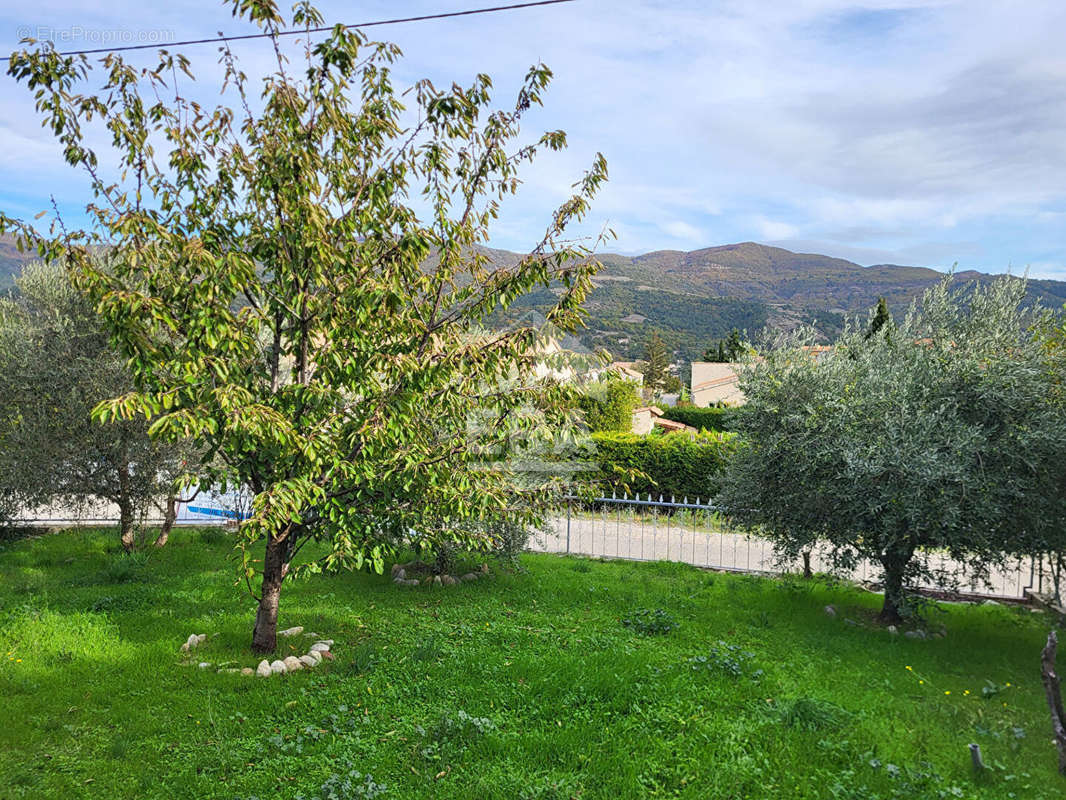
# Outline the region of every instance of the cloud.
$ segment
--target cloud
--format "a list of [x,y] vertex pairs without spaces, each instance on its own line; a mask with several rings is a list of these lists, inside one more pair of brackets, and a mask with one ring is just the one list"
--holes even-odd
[[[625,252],[711,245],[759,237],[870,263],[881,261],[942,265],[957,260],[969,267],[1001,272],[1010,262],[1061,275],[1066,253],[1066,56],[1059,41],[1066,24],[1066,4],[1053,0],[1008,4],[991,0],[801,0],[758,5],[744,0],[658,2],[650,0],[584,2],[367,31],[399,42],[407,56],[394,67],[399,86],[427,76],[442,87],[488,71],[501,103],[513,96],[528,66],[542,60],[556,71],[543,108],[532,108],[523,123],[527,136],[552,127],[569,131],[570,151],[542,158],[525,173],[526,185],[504,208],[494,243],[517,248],[537,240],[545,221],[598,150],[607,156],[611,177],[579,234],[595,235],[607,223],[619,233],[617,249]],[[0,82],[0,137],[0,205],[45,208],[51,192],[70,205],[86,201],[84,182],[63,165],[59,150],[40,129],[29,91],[9,80]],[[126,0],[87,9],[67,0],[43,0],[31,7],[0,9],[0,32],[25,24],[130,28],[130,20],[186,38],[247,29],[214,0],[183,0],[149,11]],[[331,0],[321,6],[328,21],[396,17],[395,3],[384,0],[352,4]],[[188,49],[202,77],[196,90],[213,103],[218,99],[214,48]],[[251,74],[269,69],[270,53],[259,42],[238,45]],[[441,11],[439,1],[410,0],[405,15]]]
[[705,235],[701,230],[686,222],[679,220],[675,220],[664,225],[663,230],[670,236],[676,239],[684,240],[696,243],[701,243],[705,241]]
[[799,231],[798,226],[786,222],[771,220],[764,218],[757,218],[754,224],[759,233],[760,237],[767,240],[778,240],[790,238],[796,236]]

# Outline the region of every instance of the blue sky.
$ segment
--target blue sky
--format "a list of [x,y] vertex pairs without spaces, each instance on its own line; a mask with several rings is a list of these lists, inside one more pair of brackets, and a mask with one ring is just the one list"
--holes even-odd
[[[373,36],[397,42],[406,54],[396,71],[404,84],[426,76],[437,82],[467,81],[478,71],[492,74],[502,104],[510,98],[529,65],[542,60],[557,73],[543,109],[527,118],[526,131],[564,128],[571,148],[536,162],[493,233],[493,245],[518,251],[534,244],[549,214],[599,150],[607,157],[611,176],[583,233],[594,233],[607,223],[619,237],[608,249],[626,253],[695,248],[749,240],[848,258],[862,264],[891,263],[1021,273],[1066,280],[1066,57],[1060,35],[1066,28],[1066,2],[842,2],[819,0],[774,3],[582,0],[569,4],[477,17],[372,29]],[[0,50],[11,51],[24,31],[55,38],[64,50],[121,35],[176,40],[249,30],[212,0],[175,0],[165,3],[41,1],[0,10]],[[4,75],[0,84],[0,208],[29,217],[49,207],[52,193],[68,219],[88,202],[85,179],[64,165],[57,147],[39,126],[29,92]],[[353,22],[497,4],[484,0],[368,0],[318,3],[329,21]],[[217,100],[215,49],[188,47],[203,98]],[[263,42],[237,46],[249,74],[268,65]]]

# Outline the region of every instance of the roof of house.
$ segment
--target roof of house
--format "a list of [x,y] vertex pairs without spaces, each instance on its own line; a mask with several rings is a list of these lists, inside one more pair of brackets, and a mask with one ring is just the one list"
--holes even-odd
[[652,425],[671,431],[689,431],[696,432],[696,428],[680,422],[662,417],[655,417],[652,421]]
[[693,386],[691,391],[698,391],[737,383],[739,379],[737,373],[730,375],[725,375],[702,382]]
[[634,367],[635,362],[614,361],[609,365],[609,369],[617,371],[628,377],[643,379],[643,374],[636,370]]

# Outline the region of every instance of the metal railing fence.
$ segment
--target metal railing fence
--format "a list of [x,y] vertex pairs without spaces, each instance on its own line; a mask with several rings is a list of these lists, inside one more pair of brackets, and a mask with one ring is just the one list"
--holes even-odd
[[[551,521],[550,530],[530,545],[532,550],[641,561],[676,561],[701,567],[737,572],[771,574],[802,570],[802,563],[782,564],[769,540],[730,529],[721,518],[716,507],[706,502],[649,497],[566,498],[565,506]],[[944,553],[926,552],[918,554],[932,578],[919,584],[919,588],[955,594],[1016,600],[1025,599],[1027,591],[1052,591],[1050,573],[1037,558],[1012,558],[983,576]],[[843,577],[864,583],[880,581],[881,571],[879,564],[862,561]],[[841,573],[831,562],[827,548],[815,548],[811,554],[811,570]]]
[[[529,549],[536,552],[561,553],[638,561],[673,561],[705,568],[756,574],[779,574],[802,569],[801,563],[782,564],[768,540],[728,528],[714,505],[700,500],[649,497],[565,497],[565,505],[550,521],[549,531],[531,540]],[[984,577],[944,553],[926,552],[919,554],[932,578],[920,584],[920,588],[965,596],[1023,600],[1029,592],[1055,594],[1055,574],[1047,558],[1011,558]],[[43,509],[14,523],[29,527],[51,527],[118,524],[116,510],[100,506],[81,509],[82,513],[72,514],[69,509]],[[193,512],[181,507],[176,526],[223,525],[233,521],[226,515]],[[877,582],[882,574],[878,564],[863,560],[845,577],[863,583]],[[811,554],[811,569],[840,574],[831,562],[827,549],[815,549]],[[160,525],[163,518],[146,517],[137,521],[142,525]],[[1060,592],[1066,596],[1066,582],[1060,578]]]

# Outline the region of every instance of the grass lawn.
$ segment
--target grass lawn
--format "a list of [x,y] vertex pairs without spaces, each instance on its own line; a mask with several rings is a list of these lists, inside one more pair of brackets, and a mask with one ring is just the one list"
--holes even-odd
[[[1039,674],[1039,654],[1050,619],[1022,608],[949,606],[932,613],[931,627],[947,626],[947,638],[919,641],[890,635],[869,623],[880,598],[844,587],[709,573],[681,565],[602,562],[546,555],[524,557],[525,572],[445,589],[396,587],[381,575],[312,576],[283,590],[281,627],[300,625],[336,640],[336,661],[313,670],[261,680],[184,665],[178,649],[191,632],[212,634],[195,659],[256,666],[248,647],[254,608],[235,581],[229,543],[221,531],[178,530],[165,550],[140,559],[121,556],[114,532],[79,531],[5,544],[0,552],[0,798],[612,798],[1063,798]],[[992,769],[974,779],[967,744],[978,742]],[[829,602],[839,609],[835,619],[822,611]]]

